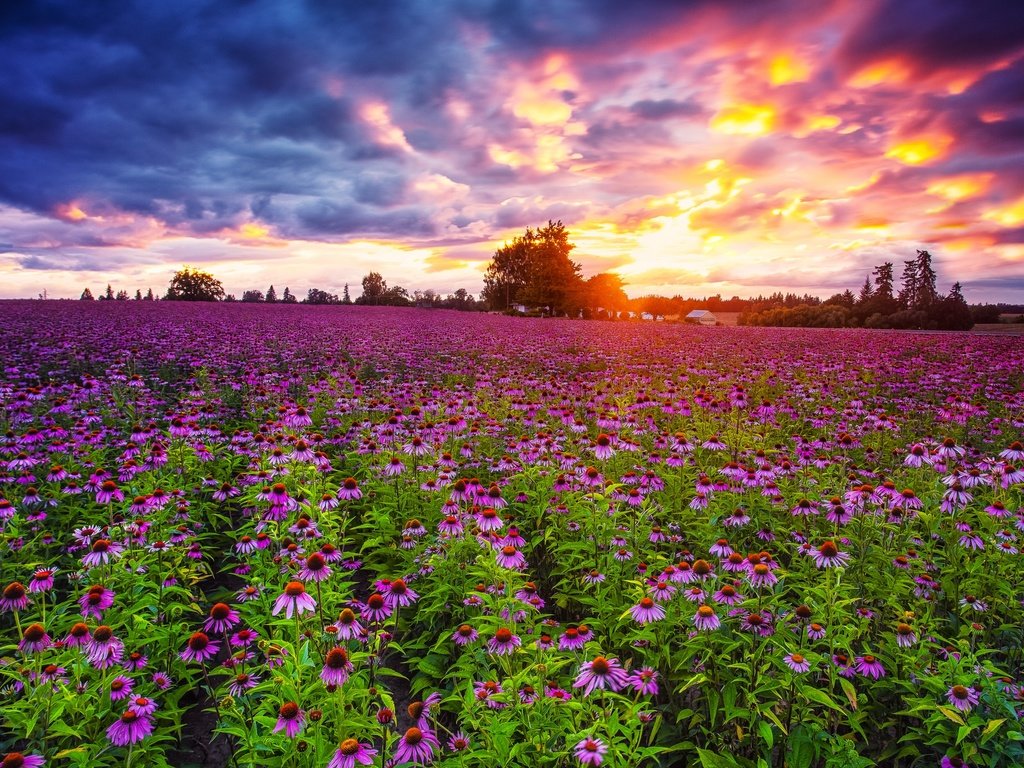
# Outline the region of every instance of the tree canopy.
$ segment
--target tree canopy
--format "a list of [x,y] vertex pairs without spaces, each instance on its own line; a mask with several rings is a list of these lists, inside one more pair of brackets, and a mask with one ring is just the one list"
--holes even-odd
[[221,282],[210,273],[190,267],[186,265],[172,276],[165,299],[181,301],[217,301],[224,298],[225,292]]
[[575,245],[569,242],[569,234],[562,222],[549,221],[547,225],[535,230],[528,227],[524,233],[497,249],[484,277],[484,298],[493,309],[507,309],[518,303],[534,306],[546,307],[554,314],[568,313],[580,308],[580,266],[568,258]]

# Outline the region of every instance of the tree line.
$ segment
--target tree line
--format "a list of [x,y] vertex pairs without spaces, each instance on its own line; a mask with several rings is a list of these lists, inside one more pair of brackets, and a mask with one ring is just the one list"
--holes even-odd
[[937,289],[937,275],[932,265],[932,255],[926,250],[917,250],[915,259],[905,260],[899,290],[895,288],[894,265],[890,261],[877,266],[869,273],[857,294],[849,289],[822,302],[805,302],[794,306],[754,305],[740,315],[739,322],[746,325],[805,327],[849,327],[948,330],[967,330],[974,326],[975,319],[958,282],[954,283],[947,294],[941,295]]

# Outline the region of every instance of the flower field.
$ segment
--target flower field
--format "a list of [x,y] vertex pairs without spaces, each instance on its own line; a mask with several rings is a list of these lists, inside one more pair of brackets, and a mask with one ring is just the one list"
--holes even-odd
[[0,414],[0,767],[23,766],[593,766],[1007,766],[1024,764],[1024,604],[1024,339],[841,330],[790,330],[522,319],[450,312],[372,308],[109,302],[6,302],[0,305]]

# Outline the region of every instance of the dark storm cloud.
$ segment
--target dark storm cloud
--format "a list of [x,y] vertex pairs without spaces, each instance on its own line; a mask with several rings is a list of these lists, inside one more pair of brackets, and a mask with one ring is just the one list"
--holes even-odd
[[[92,4],[65,2],[7,3],[0,10],[0,202],[46,214],[70,200],[101,201],[136,214],[161,216],[168,224],[200,233],[228,227],[268,195],[331,196],[339,210],[358,203],[388,207],[399,204],[406,181],[401,178],[401,152],[382,143],[356,113],[355,101],[377,99],[398,109],[434,102],[460,82],[462,49],[452,44],[452,11],[433,3],[294,2],[236,2],[181,0],[170,5],[146,2],[106,4],[101,12]],[[374,227],[405,224],[409,215],[373,217]],[[422,130],[415,135],[420,145],[439,147],[442,141]],[[366,220],[348,215],[342,221]],[[339,91],[331,94],[331,78]]]
[[1003,54],[1012,52],[1024,43],[1024,3],[1004,0],[882,0],[873,4],[844,42],[839,55],[851,67],[892,58],[909,59],[919,71],[924,72],[989,61]]

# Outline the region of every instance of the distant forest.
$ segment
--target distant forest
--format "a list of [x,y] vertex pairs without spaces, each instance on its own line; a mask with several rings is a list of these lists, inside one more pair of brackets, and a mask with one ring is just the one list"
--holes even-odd
[[[361,294],[353,300],[346,283],[340,296],[320,288],[310,288],[301,300],[286,286],[280,295],[272,284],[267,290],[246,289],[240,299],[225,293],[219,280],[209,273],[185,266],[175,274],[163,300],[334,305],[412,306],[426,308],[614,320],[642,318],[680,319],[695,308],[716,313],[739,313],[739,325],[795,327],[846,327],[954,330],[965,330],[977,323],[998,323],[1002,314],[1024,314],[1024,305],[998,304],[968,305],[958,281],[944,294],[939,293],[931,253],[919,249],[915,258],[905,261],[898,290],[892,261],[875,267],[855,294],[851,288],[823,300],[813,295],[776,292],[766,297],[724,299],[719,295],[695,297],[649,295],[631,299],[626,296],[620,276],[606,272],[584,279],[568,256],[573,247],[561,222],[549,222],[547,227],[530,231],[499,248],[485,275],[485,289],[478,298],[462,288],[445,296],[431,289],[410,291],[400,286],[390,286],[378,272],[371,272],[361,279]],[[110,284],[98,298],[87,287],[82,291],[81,300],[130,300],[127,290],[114,291]],[[136,289],[134,300],[158,301],[151,289],[144,294]]]

